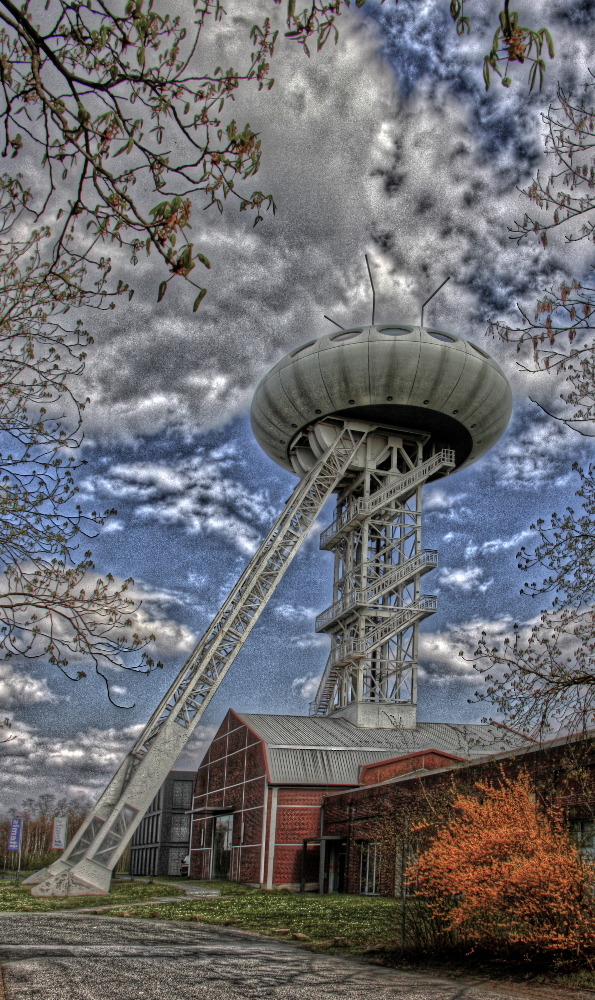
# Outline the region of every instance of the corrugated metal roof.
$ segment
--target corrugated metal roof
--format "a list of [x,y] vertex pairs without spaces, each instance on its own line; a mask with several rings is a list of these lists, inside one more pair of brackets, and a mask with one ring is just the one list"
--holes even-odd
[[357,784],[360,765],[419,751],[433,749],[442,750],[468,759],[472,759],[511,749],[522,742],[512,743],[509,737],[503,739],[502,731],[498,727],[483,725],[436,723],[418,723],[416,730],[394,729],[359,729],[344,720],[303,716],[236,714],[259,735],[266,744],[270,778],[273,783]]
[[372,763],[386,758],[386,751],[368,751],[363,762],[361,750],[348,750],[267,748],[270,775],[272,783],[298,783],[324,785],[357,785],[361,763]]

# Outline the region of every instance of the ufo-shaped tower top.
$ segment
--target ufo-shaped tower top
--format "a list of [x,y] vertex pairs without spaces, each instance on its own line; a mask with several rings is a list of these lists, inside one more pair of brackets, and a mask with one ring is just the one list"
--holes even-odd
[[265,452],[282,467],[292,470],[289,454],[291,443],[308,427],[329,415],[368,421],[386,427],[425,433],[436,448],[447,447],[455,449],[457,469],[472,464],[492,447],[507,427],[513,406],[510,385],[500,367],[483,348],[450,333],[436,329],[395,323],[337,331],[316,340],[312,338],[286,355],[263,377],[256,390],[251,407],[251,420],[255,437]]

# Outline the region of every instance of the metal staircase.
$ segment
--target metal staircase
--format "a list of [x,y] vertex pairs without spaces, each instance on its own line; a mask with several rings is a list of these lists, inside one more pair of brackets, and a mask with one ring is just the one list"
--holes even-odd
[[364,607],[371,604],[394,588],[397,584],[405,582],[417,574],[421,575],[438,566],[438,550],[425,549],[420,552],[375,580],[363,589],[353,589],[315,618],[315,628],[316,632],[324,632],[340,617],[356,607]]
[[432,595],[424,595],[417,600],[405,607],[399,609],[397,613],[388,618],[362,638],[348,640],[337,645],[331,650],[330,661],[333,666],[342,666],[351,660],[365,657],[392,636],[433,613],[437,610],[437,598]]
[[350,531],[356,523],[372,515],[388,504],[411,492],[418,486],[422,484],[431,476],[446,469],[455,467],[455,452],[451,449],[444,449],[410,472],[393,477],[388,484],[368,497],[357,499],[320,534],[320,549],[332,548],[336,543],[338,536]]

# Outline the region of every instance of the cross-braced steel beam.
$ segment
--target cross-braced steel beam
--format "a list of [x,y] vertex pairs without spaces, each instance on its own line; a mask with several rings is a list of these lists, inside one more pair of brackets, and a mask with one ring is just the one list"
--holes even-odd
[[59,896],[107,893],[112,871],[148,807],[189,738],[207,706],[307,534],[321,508],[343,478],[356,451],[366,440],[369,426],[352,421],[335,422],[324,432],[327,445],[312,469],[298,485],[279,517],[158,707],[88,818],[77,833],[60,859],[43,872],[27,880],[34,883],[31,893],[36,896]]

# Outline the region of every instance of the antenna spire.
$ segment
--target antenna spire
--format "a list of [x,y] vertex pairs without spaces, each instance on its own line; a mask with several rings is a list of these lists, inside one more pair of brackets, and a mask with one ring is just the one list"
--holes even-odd
[[375,319],[375,291],[371,271],[367,253],[365,254],[365,258],[367,266],[370,282],[372,290],[372,325],[374,325]]
[[425,307],[428,303],[442,288],[450,279],[449,275],[441,284],[425,301],[422,305],[421,310],[421,317],[420,326],[424,327],[423,326],[423,321],[424,311]]

